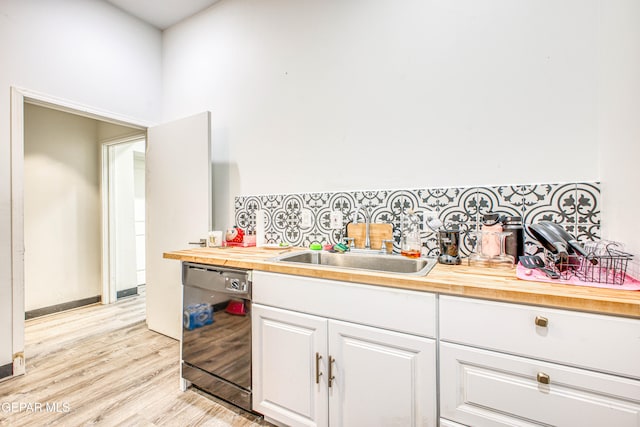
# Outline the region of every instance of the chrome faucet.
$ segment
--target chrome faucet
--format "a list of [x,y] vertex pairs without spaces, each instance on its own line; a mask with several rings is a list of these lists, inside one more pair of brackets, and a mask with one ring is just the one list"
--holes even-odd
[[352,212],[354,212],[353,219],[353,223],[356,224],[358,223],[358,216],[360,212],[362,212],[365,220],[365,242],[364,249],[371,249],[370,238],[370,231],[371,213],[368,208],[368,206],[364,206],[364,211],[362,204]]

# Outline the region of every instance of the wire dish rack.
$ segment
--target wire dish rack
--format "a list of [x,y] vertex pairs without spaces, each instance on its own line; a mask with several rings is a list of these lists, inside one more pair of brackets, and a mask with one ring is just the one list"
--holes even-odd
[[589,242],[583,246],[588,256],[576,255],[572,254],[565,258],[561,258],[555,254],[545,250],[545,255],[547,267],[559,273],[561,279],[567,280],[573,277],[577,277],[580,281],[613,284],[620,285],[624,284],[626,278],[628,263],[633,259],[633,255],[623,251],[622,245],[618,242],[606,241],[599,241],[597,242]]

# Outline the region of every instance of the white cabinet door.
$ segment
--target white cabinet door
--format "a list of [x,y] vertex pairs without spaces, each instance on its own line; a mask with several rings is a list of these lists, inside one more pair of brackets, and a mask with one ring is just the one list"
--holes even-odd
[[252,309],[252,365],[253,409],[263,414],[268,418],[290,426],[326,426],[328,422],[327,371],[327,320],[320,317],[253,304]]
[[146,156],[146,282],[147,324],[150,329],[176,339],[180,338],[182,322],[180,263],[162,258],[164,252],[188,247],[190,242],[206,237],[211,224],[210,113],[206,112],[191,117],[149,128],[148,133]]
[[435,340],[338,321],[329,320],[329,355],[336,360],[332,364],[333,384],[329,389],[330,427],[371,426],[436,426],[436,381]]

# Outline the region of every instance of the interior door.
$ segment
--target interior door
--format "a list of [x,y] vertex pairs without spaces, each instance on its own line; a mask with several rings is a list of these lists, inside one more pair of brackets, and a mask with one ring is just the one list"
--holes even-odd
[[181,293],[181,273],[180,264],[174,260],[163,259],[163,253],[189,247],[189,243],[206,237],[212,223],[211,200],[210,112],[205,112],[190,117],[149,128],[147,138],[146,163],[146,281],[147,324],[150,329],[176,339],[180,338],[182,324]]

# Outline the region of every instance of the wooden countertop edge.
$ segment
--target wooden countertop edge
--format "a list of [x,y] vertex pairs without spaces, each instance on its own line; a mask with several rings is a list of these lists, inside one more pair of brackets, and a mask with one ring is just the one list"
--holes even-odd
[[483,269],[481,273],[465,266],[448,266],[438,265],[426,276],[402,276],[396,274],[355,270],[278,263],[267,260],[289,250],[269,252],[233,252],[225,253],[205,252],[191,249],[164,253],[164,258],[174,260],[209,264],[233,268],[248,269],[326,279],[420,291],[439,293],[444,295],[465,296],[507,302],[520,303],[630,317],[640,318],[640,291],[627,291],[559,284],[542,283],[518,280],[512,272],[502,270]]

